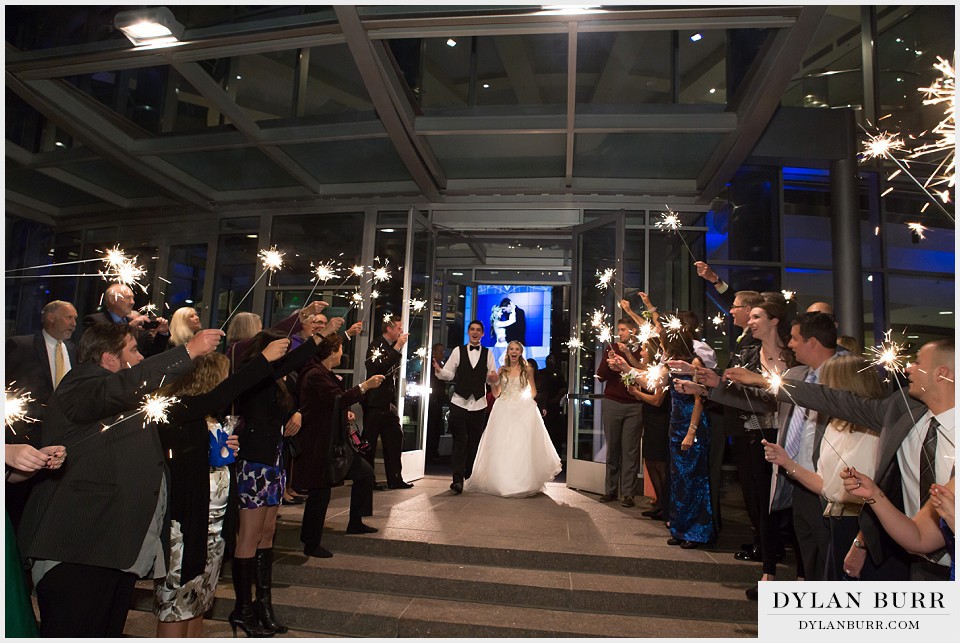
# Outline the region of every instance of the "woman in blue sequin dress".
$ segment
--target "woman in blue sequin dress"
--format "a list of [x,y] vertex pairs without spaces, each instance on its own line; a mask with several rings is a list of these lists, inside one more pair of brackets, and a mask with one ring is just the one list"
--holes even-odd
[[[670,484],[669,528],[672,536],[667,542],[671,545],[678,545],[686,549],[692,549],[715,539],[713,525],[709,473],[709,456],[711,441],[709,422],[699,395],[691,395],[680,392],[675,386],[670,386],[671,408],[669,438]],[[668,359],[684,361],[702,367],[702,362],[692,353],[693,338],[686,329],[667,331],[663,347]],[[671,384],[678,379],[690,379],[690,375],[671,375]]]

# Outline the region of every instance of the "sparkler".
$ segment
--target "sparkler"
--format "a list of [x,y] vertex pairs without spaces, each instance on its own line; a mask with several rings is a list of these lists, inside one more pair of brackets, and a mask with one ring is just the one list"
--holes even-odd
[[251,286],[249,290],[247,291],[221,325],[220,330],[224,329],[229,321],[239,309],[240,305],[253,291],[259,282],[266,275],[270,273],[271,275],[282,267],[284,253],[277,251],[276,246],[270,248],[258,251],[258,256],[263,266],[263,270]]
[[362,311],[364,306],[364,302],[362,294],[358,289],[351,295],[349,308],[351,309],[355,308],[359,311]]
[[140,313],[145,315],[153,313],[157,310],[157,306],[153,303],[149,303],[138,309]]
[[425,359],[427,356],[427,351],[426,347],[419,347],[414,353],[415,356],[421,359]]
[[375,299],[379,298],[380,294],[379,291],[375,289],[371,291],[370,296],[371,299]]
[[605,290],[613,280],[616,272],[614,268],[607,268],[601,273],[598,269],[596,273],[599,279],[598,280],[597,288],[601,290]]
[[[383,260],[382,266],[371,266],[370,269],[372,273],[372,282],[379,283],[389,281],[392,276],[388,269],[389,262],[389,258]],[[375,257],[373,261],[380,262],[379,257]]]
[[655,391],[657,389],[662,387],[667,370],[662,363],[655,363],[647,366],[643,375],[647,389]]
[[382,351],[378,348],[372,348],[370,355],[370,359],[375,362],[380,360],[383,355]]
[[388,312],[383,315],[382,320],[384,323],[388,323],[392,320],[393,314],[389,312]]
[[725,316],[721,313],[717,313],[711,320],[711,321],[715,328],[720,329],[723,335],[726,335],[725,322]]
[[912,223],[908,223],[906,224],[913,234],[914,234],[921,240],[925,239],[924,231],[925,232],[930,230],[917,221]]
[[785,301],[789,302],[790,301],[796,296],[796,292],[784,289],[785,290],[781,290],[782,295],[783,294]]
[[13,427],[16,422],[34,423],[38,420],[27,415],[29,404],[35,401],[30,392],[26,391],[17,390],[7,387],[5,390],[5,405],[4,409],[6,426],[16,435]]
[[656,228],[676,233],[682,242],[693,261],[696,262],[697,260],[689,246],[680,232],[682,225],[679,215],[670,208],[669,205],[665,205],[667,211],[661,213],[662,219],[655,224]]
[[935,170],[924,184],[926,188],[945,184],[948,188],[936,193],[944,203],[950,202],[950,192],[955,186],[956,159],[955,150],[956,135],[955,114],[955,99],[956,95],[955,78],[955,71],[950,62],[938,56],[938,62],[932,66],[942,74],[931,86],[918,89],[925,94],[924,105],[934,105],[945,103],[944,117],[931,132],[939,137],[932,142],[921,145],[914,149],[909,157],[914,159],[936,154],[946,154]]
[[410,302],[411,311],[415,314],[422,313],[425,307],[428,302],[425,300],[411,299]]
[[864,149],[862,153],[863,160],[869,160],[879,158],[892,158],[892,150],[902,150],[904,147],[904,142],[895,134],[885,132],[881,132],[875,135],[868,135],[867,139],[864,143]]
[[103,425],[100,430],[77,441],[72,446],[76,446],[91,438],[104,434],[114,427],[140,415],[144,416],[143,428],[152,423],[163,424],[169,423],[168,413],[171,406],[180,402],[180,399],[174,396],[164,396],[159,394],[145,395],[141,405],[137,411],[128,416],[121,414],[113,423]]
[[868,348],[866,353],[874,358],[870,362],[870,366],[881,367],[889,374],[902,374],[904,371],[905,347],[901,344],[892,341],[891,336],[893,330],[887,330],[884,334],[884,338],[880,345]]
[[572,337],[565,343],[566,347],[572,351],[579,350],[583,346],[582,342],[579,337]]

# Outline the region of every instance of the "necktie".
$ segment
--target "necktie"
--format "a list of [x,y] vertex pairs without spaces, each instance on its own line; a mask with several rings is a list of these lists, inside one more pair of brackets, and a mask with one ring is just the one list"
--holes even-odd
[[470,347],[469,345],[469,350],[473,351],[474,350],[478,351],[482,348],[479,346],[475,346],[471,345]]
[[65,367],[63,353],[63,345],[62,341],[58,341],[55,346],[54,363],[54,380],[53,385],[55,389],[58,386],[65,374]]
[[[808,414],[808,410],[802,407],[796,406],[792,415],[789,423],[785,440],[784,448],[787,454],[791,459],[796,460],[799,453],[802,441],[802,437]],[[812,383],[816,382],[816,371],[810,370],[804,379],[805,382]]]
[[922,444],[919,481],[920,483],[920,508],[924,505],[929,497],[930,486],[936,482],[936,457],[937,435],[940,424],[934,416],[929,423],[927,431]]

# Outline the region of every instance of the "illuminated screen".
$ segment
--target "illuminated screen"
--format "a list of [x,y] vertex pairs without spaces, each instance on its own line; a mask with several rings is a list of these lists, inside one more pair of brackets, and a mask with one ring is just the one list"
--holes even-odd
[[[484,323],[485,333],[481,341],[482,345],[491,348],[498,366],[502,364],[503,355],[509,342],[515,340],[520,341],[525,346],[524,355],[527,359],[536,359],[539,366],[543,366],[550,349],[550,324],[552,304],[552,286],[508,285],[493,285],[483,284],[476,286],[476,313],[468,318],[478,318]],[[464,343],[469,343],[465,328]]]

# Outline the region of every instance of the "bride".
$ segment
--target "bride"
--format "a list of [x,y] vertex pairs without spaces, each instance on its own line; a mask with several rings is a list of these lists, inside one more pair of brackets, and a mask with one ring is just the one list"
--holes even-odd
[[536,392],[532,369],[523,357],[523,346],[516,340],[508,344],[504,359],[504,365],[499,369],[501,392],[491,411],[486,428],[481,438],[471,476],[464,484],[464,492],[474,491],[505,497],[522,497],[531,496],[543,491],[545,482],[552,480],[562,469],[561,462],[548,434],[535,400]]

